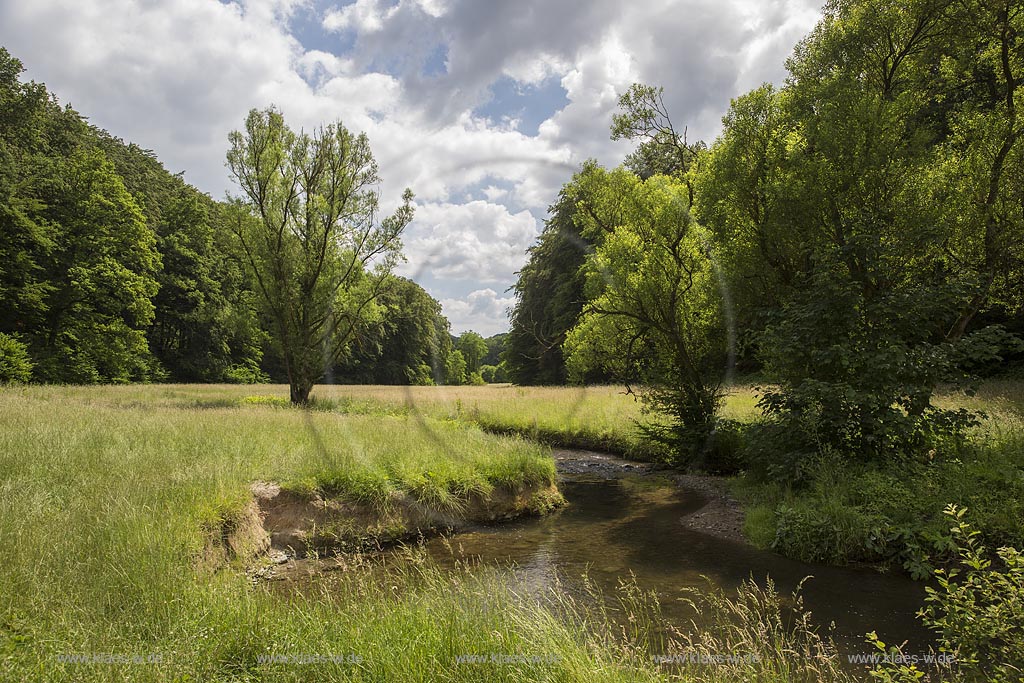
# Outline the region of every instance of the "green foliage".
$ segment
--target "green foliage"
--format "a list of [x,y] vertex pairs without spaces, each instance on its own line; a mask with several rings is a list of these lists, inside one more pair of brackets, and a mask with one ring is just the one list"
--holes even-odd
[[825,262],[817,266],[811,282],[792,297],[767,332],[763,350],[769,373],[780,383],[765,390],[759,405],[787,436],[788,446],[807,453],[828,448],[855,458],[884,459],[899,455],[921,454],[934,446],[941,437],[960,434],[976,420],[967,410],[944,410],[932,405],[932,394],[938,382],[951,376],[951,344],[933,342],[934,327],[930,324],[947,301],[918,282],[884,292],[866,293],[843,264]]
[[685,185],[662,175],[644,181],[622,169],[610,172],[595,170],[590,173],[583,217],[584,233],[596,241],[597,234],[602,236],[587,264],[589,301],[584,314],[567,339],[570,372],[579,379],[589,368],[598,367],[627,382],[640,382],[644,387],[641,396],[650,410],[668,421],[654,420],[642,426],[649,436],[677,450],[679,457],[689,459],[704,450],[715,427],[717,410],[721,399],[718,383],[725,362],[714,275],[706,251],[711,248],[709,235],[694,222],[689,211],[688,190]]
[[261,362],[264,334],[260,328],[250,278],[244,270],[220,205],[184,182],[180,176],[168,173],[152,152],[124,142],[102,131],[94,131],[97,142],[111,160],[130,193],[137,199],[150,227],[156,234],[162,265],[156,277],[160,289],[153,299],[154,320],[147,333],[150,349],[170,379],[187,382],[232,380],[226,374],[235,366]]
[[154,237],[134,199],[104,153],[96,147],[94,134],[73,110],[60,108],[40,84],[19,82],[23,66],[4,50],[0,50],[0,99],[4,113],[0,118],[0,227],[5,235],[0,250],[0,332],[18,334],[27,346],[35,366],[34,377],[43,381],[66,382],[124,381],[147,379],[155,370],[144,333],[154,317],[151,300],[158,286],[154,276],[161,264]]
[[53,288],[47,277],[45,258],[51,248],[57,227],[49,224],[39,214],[44,207],[40,187],[50,172],[52,147],[67,152],[73,145],[72,139],[81,126],[74,116],[63,113],[41,84],[20,82],[23,65],[0,47],[0,232],[3,236],[0,247],[0,330],[16,333],[28,331],[40,322],[46,309],[45,299]]
[[448,320],[442,315],[440,303],[414,282],[406,278],[391,276],[382,288],[376,304],[381,308],[380,314],[372,324],[361,329],[354,340],[352,352],[334,369],[335,380],[368,384],[397,384],[426,385],[444,382],[444,364],[451,348]]
[[783,478],[799,477],[802,463],[826,448],[854,458],[918,457],[974,422],[966,411],[938,409],[931,400],[938,382],[992,367],[1004,353],[1014,353],[1012,338],[986,326],[1020,314],[1015,295],[1024,241],[1015,194],[1024,177],[1016,109],[1024,60],[1020,48],[1021,12],[1001,13],[985,3],[889,2],[852,0],[827,4],[822,22],[798,47],[787,65],[791,75],[784,88],[762,87],[733,101],[721,136],[694,169],[698,218],[716,235],[716,252],[739,328],[740,356],[748,365],[764,363],[770,382],[761,404],[772,423],[754,437],[750,463]]
[[567,379],[563,348],[566,333],[576,324],[583,308],[585,275],[581,272],[591,245],[573,219],[576,211],[576,191],[573,186],[579,184],[581,176],[591,167],[587,167],[560,191],[558,200],[549,210],[550,214],[537,243],[528,250],[528,258],[513,288],[516,302],[511,314],[507,348],[502,357],[507,366],[510,381],[524,385],[564,384]]
[[954,360],[955,366],[971,376],[990,376],[1003,369],[1007,357],[1024,353],[1024,340],[1019,336],[1008,331],[1001,325],[991,325],[977,330],[960,339],[952,351],[956,354]]
[[481,366],[480,373],[483,380],[487,383],[507,383],[509,379],[504,362],[497,365],[485,365]]
[[488,347],[487,343],[481,335],[472,331],[467,331],[460,335],[455,343],[455,348],[461,352],[466,362],[466,366],[468,374],[474,374],[479,373],[481,364],[488,352]]
[[951,524],[951,532],[960,566],[948,570],[940,569],[935,572],[938,588],[927,587],[926,607],[920,613],[926,625],[938,632],[943,651],[954,655],[960,671],[968,681],[1018,682],[1024,674],[1024,554],[1012,547],[1003,547],[996,551],[996,560],[989,557],[979,538],[981,534],[965,521],[966,509],[951,505],[944,511]]
[[465,359],[461,351],[456,349],[447,356],[445,363],[445,368],[444,383],[450,385],[462,385],[468,382],[467,366]]
[[5,235],[0,253],[0,330],[22,335],[37,365],[36,380],[81,382],[159,379],[222,381],[231,366],[259,362],[262,339],[247,280],[227,244],[225,229],[215,202],[165,170],[153,154],[89,126],[73,109],[60,107],[41,84],[19,82],[22,66],[5,51],[0,52],[0,195],[0,227]]
[[412,193],[406,189],[397,212],[377,223],[379,177],[366,135],[353,135],[339,121],[309,134],[294,134],[277,110],[250,111],[244,132],[234,131],[229,138],[228,164],[246,199],[236,203],[230,224],[260,291],[264,313],[268,319],[289,380],[293,402],[305,404],[314,383],[349,351],[349,345],[362,327],[380,317],[378,298],[399,255],[401,233],[412,217]]
[[154,275],[160,264],[154,237],[136,203],[101,152],[81,149],[61,160],[42,195],[47,206],[40,213],[43,220],[60,228],[44,262],[51,289],[43,300],[45,312],[39,325],[32,332],[28,342],[37,363],[37,375],[43,381],[85,383],[101,381],[123,382],[148,378],[152,368],[144,329],[152,322],[154,312],[151,299],[158,289]]
[[913,663],[912,658],[904,655],[901,646],[888,646],[878,636],[876,632],[869,632],[866,641],[879,657],[885,658],[887,662],[876,667],[868,673],[873,680],[880,681],[884,683],[915,683],[925,678],[926,672],[921,670]]
[[[620,113],[614,115],[610,134],[613,140],[624,139],[641,140],[639,148],[626,158],[625,166],[644,180],[655,175],[674,175],[684,179],[704,147],[703,143],[688,144],[684,131],[680,132],[675,129],[663,100],[663,88],[640,84],[632,84],[619,98]],[[688,197],[693,200],[692,184],[687,180]]]
[[228,367],[224,374],[224,378],[228,383],[245,384],[257,384],[269,382],[269,376],[261,370],[259,366],[254,360],[251,359],[246,362]]
[[752,369],[758,368],[757,347],[771,312],[777,310],[790,292],[805,263],[800,233],[792,228],[810,220],[807,204],[801,200],[802,183],[794,174],[794,158],[799,152],[799,139],[785,93],[767,84],[734,100],[723,121],[724,130],[703,159],[695,176],[696,198],[695,212],[699,221],[715,233],[717,245],[715,255],[729,294],[731,312],[737,328],[739,361]]
[[498,365],[502,360],[502,358],[507,348],[509,335],[508,333],[499,333],[485,339],[487,346],[487,352],[482,361],[482,365]]
[[16,338],[6,334],[0,333],[0,384],[25,383],[31,379],[33,365],[28,353],[27,347]]

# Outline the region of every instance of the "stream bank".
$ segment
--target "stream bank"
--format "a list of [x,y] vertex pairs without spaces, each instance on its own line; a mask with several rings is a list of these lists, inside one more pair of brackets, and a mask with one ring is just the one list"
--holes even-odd
[[[457,533],[424,538],[416,544],[418,559],[449,570],[472,566],[497,567],[527,591],[566,591],[585,600],[592,585],[611,596],[623,580],[634,579],[641,588],[656,593],[665,617],[679,627],[700,627],[700,618],[683,601],[686,590],[715,587],[730,591],[751,580],[764,587],[770,581],[782,597],[798,591],[818,628],[847,653],[870,652],[863,636],[873,630],[886,642],[907,642],[911,652],[924,652],[932,642],[931,634],[915,618],[924,598],[924,586],[906,577],[857,568],[810,565],[753,547],[741,537],[742,512],[717,478],[678,474],[651,464],[631,462],[605,454],[583,451],[555,450],[559,487],[569,504],[542,517],[522,517],[497,524],[474,524]],[[303,591],[312,583],[329,592],[331,577],[409,561],[409,554],[398,548],[382,550],[360,558],[290,559],[265,573],[274,592]]]

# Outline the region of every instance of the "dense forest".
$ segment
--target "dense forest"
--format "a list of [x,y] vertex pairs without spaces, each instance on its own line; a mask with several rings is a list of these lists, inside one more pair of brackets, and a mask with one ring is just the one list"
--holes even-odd
[[[22,63],[0,48],[0,232],[5,236],[0,246],[0,381],[89,384],[140,381],[209,382],[286,381],[280,350],[259,305],[257,289],[230,227],[232,205],[204,194],[164,168],[155,154],[92,126],[74,109],[61,106],[42,84],[22,81]],[[376,315],[364,319],[340,358],[323,372],[336,382],[386,384],[465,384],[495,381],[502,334],[487,340],[472,332],[454,338],[437,301],[413,281],[392,275],[381,289]]]

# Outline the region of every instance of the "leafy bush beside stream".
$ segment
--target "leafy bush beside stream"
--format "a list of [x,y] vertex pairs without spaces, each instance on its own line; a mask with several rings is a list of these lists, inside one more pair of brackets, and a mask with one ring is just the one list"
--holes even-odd
[[[956,560],[956,567],[934,571],[937,587],[928,587],[925,607],[918,613],[925,624],[937,633],[941,652],[952,665],[948,667],[951,680],[966,682],[1011,683],[1024,680],[1024,554],[1012,547],[1001,547],[992,556],[981,541],[981,533],[967,522],[968,510],[950,505],[944,511]],[[888,683],[910,683],[931,678],[914,664],[893,656],[903,654],[898,647],[888,649],[873,632],[868,637],[880,652],[890,655],[889,660],[870,673],[873,678]]]
[[853,463],[829,451],[807,462],[800,483],[780,484],[750,475],[736,483],[736,491],[748,505],[746,533],[757,544],[804,561],[836,564],[869,563],[899,567],[915,578],[926,578],[936,566],[953,559],[955,549],[942,512],[949,503],[970,507],[975,526],[985,543],[995,547],[1024,545],[1024,432],[1017,429],[1006,432],[982,435],[945,453],[936,452],[923,461],[908,460],[886,464]]

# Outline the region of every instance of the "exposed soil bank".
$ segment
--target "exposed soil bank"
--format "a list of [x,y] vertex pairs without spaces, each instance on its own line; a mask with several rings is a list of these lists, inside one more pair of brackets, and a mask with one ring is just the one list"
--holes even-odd
[[263,516],[257,503],[254,499],[238,513],[215,528],[207,530],[207,540],[198,563],[199,570],[212,572],[233,560],[239,560],[244,563],[251,563],[271,550],[271,539],[263,524]]
[[[199,567],[211,571],[236,559],[247,565],[263,558],[279,563],[289,558],[332,555],[347,551],[377,548],[442,532],[458,531],[548,512],[566,504],[556,485],[530,486],[515,490],[497,488],[487,495],[471,494],[458,509],[440,509],[426,505],[407,494],[396,494],[384,509],[314,492],[302,492],[285,489],[273,482],[256,482],[252,487],[253,500],[236,515],[210,531]],[[728,492],[725,478],[679,473],[653,464],[629,461],[616,456],[591,451],[556,449],[553,453],[560,480],[611,479],[628,478],[641,484],[667,481],[687,493],[692,503],[680,511],[678,523],[684,528],[731,541],[746,542],[742,532],[744,516],[740,505]]]
[[289,557],[305,557],[310,554],[327,555],[350,550],[379,547],[444,531],[457,531],[467,527],[504,521],[530,515],[540,515],[564,505],[565,501],[555,485],[535,485],[511,489],[497,487],[488,494],[471,494],[455,509],[439,509],[423,503],[406,493],[397,494],[382,508],[338,498],[324,496],[317,492],[300,492],[284,489],[274,482],[256,482],[252,487],[253,500],[238,514],[210,533],[200,564],[201,568],[213,569],[235,559],[248,563],[268,553],[271,560],[279,562]]

